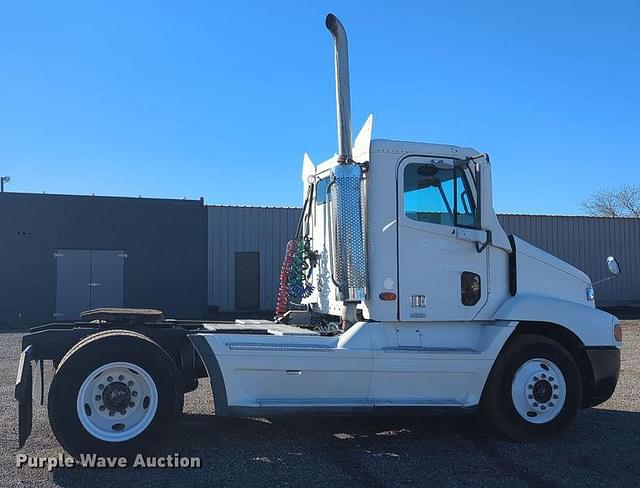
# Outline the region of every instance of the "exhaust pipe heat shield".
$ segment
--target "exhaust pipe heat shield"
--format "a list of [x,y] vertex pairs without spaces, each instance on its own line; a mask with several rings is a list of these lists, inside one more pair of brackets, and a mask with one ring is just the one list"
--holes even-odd
[[333,262],[333,274],[337,287],[337,300],[345,302],[360,302],[365,300],[368,294],[367,285],[368,279],[367,272],[365,218],[364,183],[361,167],[355,164],[342,164],[333,169],[334,184],[332,189],[333,197],[331,201],[333,208],[332,213],[335,217],[335,226],[333,240],[333,250],[335,258]]

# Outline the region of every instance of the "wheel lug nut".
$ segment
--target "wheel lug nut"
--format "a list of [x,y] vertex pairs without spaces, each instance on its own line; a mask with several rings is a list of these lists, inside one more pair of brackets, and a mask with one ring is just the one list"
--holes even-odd
[[100,395],[96,395],[95,398],[96,402],[97,401],[101,400],[101,396]]
[[555,385],[554,383],[553,387],[554,389],[558,389],[558,385]]
[[540,408],[543,410],[544,410],[547,408],[543,405],[542,404]]
[[104,385],[103,384],[99,384],[98,387],[99,390],[103,390],[104,389]]
[[550,376],[548,379],[549,379],[549,381],[553,382],[554,380],[554,378]]
[[133,408],[135,405],[135,403],[134,402],[130,402],[129,405],[129,407]]
[[534,398],[533,397],[533,395],[529,394],[528,397],[530,399]]
[[534,376],[533,379],[533,381],[538,381],[538,377],[536,376]]
[[132,391],[132,393],[131,393],[133,397],[136,397],[137,395],[137,391]]
[[541,378],[544,378],[542,379],[546,378],[546,374],[542,373],[541,376]]
[[105,410],[105,406],[104,405],[100,405],[99,408],[100,411],[104,411]]
[[534,402],[533,405],[534,407],[538,407],[540,405],[536,402]]
[[533,387],[532,383],[531,385],[530,383],[528,386],[528,389],[532,389]]
[[131,386],[129,387],[133,386],[133,381],[129,380],[128,382],[128,386]]
[[549,402],[548,405],[549,407],[553,407],[554,406],[553,402]]
[[112,376],[108,376],[107,379],[108,382],[112,382],[113,381],[113,377]]
[[556,394],[554,394],[553,397],[554,399],[558,399],[560,397]]
[[122,381],[124,380],[124,375],[119,375],[119,380]]

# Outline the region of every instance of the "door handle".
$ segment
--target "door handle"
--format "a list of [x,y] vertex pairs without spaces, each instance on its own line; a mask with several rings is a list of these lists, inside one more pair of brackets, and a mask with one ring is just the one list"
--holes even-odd
[[455,237],[458,239],[473,242],[478,253],[481,253],[486,247],[492,243],[492,235],[490,230],[486,230],[462,228],[455,228]]
[[455,237],[458,239],[473,242],[484,241],[486,237],[486,231],[477,229],[473,229],[457,227],[455,229]]
[[92,282],[87,285],[90,287],[95,287],[103,285],[101,284],[103,283]]

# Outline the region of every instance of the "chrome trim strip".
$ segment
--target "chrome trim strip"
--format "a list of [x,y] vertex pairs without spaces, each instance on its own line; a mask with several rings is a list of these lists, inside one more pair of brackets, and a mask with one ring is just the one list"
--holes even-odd
[[260,343],[226,343],[227,347],[231,350],[254,350],[277,351],[307,351],[330,352],[335,350],[335,348],[329,345],[315,344],[282,344]]

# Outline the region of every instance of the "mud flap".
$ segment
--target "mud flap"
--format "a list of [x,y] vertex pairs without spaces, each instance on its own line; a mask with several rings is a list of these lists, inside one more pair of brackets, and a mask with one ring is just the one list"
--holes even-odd
[[32,350],[32,346],[30,345],[21,352],[15,389],[15,397],[18,402],[18,434],[19,448],[23,447],[32,430],[32,387],[33,383],[31,362]]

